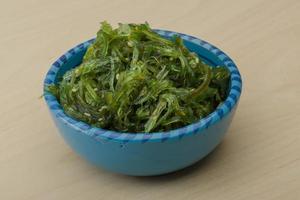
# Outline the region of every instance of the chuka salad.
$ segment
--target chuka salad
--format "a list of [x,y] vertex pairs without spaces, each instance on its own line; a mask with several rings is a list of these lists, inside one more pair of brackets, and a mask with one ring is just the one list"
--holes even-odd
[[133,133],[142,132],[148,133],[176,129],[200,120],[213,112],[220,103],[226,99],[230,75],[227,68],[220,66],[212,67],[204,63],[195,53],[191,52],[185,47],[181,38],[177,35],[170,40],[164,38],[152,31],[148,24],[119,24],[118,28],[114,28],[106,22],[102,22],[95,41],[89,46],[80,65],[66,72],[56,85],[48,85],[48,91],[56,97],[67,115],[96,127],[123,132],[129,132]]

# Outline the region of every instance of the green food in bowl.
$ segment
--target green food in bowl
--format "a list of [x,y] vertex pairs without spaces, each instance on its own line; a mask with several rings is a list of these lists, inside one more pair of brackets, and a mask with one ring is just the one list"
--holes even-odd
[[125,132],[149,132],[166,131],[182,127],[202,119],[215,110],[218,105],[227,97],[230,73],[226,68],[221,66],[213,67],[206,64],[194,53],[189,51],[184,45],[182,39],[176,36],[171,40],[165,39],[151,30],[148,24],[119,24],[118,28],[114,29],[106,22],[102,22],[101,28],[97,34],[97,38],[85,53],[82,63],[77,67],[66,72],[58,84],[49,86],[48,90],[57,97],[64,110],[69,116],[100,128]]

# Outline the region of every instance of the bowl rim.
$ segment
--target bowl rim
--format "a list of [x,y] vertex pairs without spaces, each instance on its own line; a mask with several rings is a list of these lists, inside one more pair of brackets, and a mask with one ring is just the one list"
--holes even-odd
[[211,44],[196,37],[181,33],[159,29],[154,29],[154,31],[163,36],[170,37],[174,35],[179,35],[183,40],[204,48],[219,58],[229,70],[230,74],[231,84],[229,93],[225,101],[218,106],[214,111],[204,118],[199,120],[196,122],[180,128],[164,132],[140,133],[121,132],[94,127],[84,122],[75,119],[66,115],[56,98],[51,94],[45,90],[48,85],[54,83],[59,68],[67,62],[71,57],[84,50],[95,40],[91,39],[76,46],[65,53],[52,64],[46,75],[44,82],[44,98],[53,116],[71,128],[76,130],[97,140],[98,141],[109,140],[123,143],[136,142],[142,143],[151,142],[164,142],[173,139],[181,139],[186,136],[200,134],[206,129],[218,122],[232,111],[232,109],[236,106],[241,94],[242,86],[242,81],[241,76],[237,67],[230,57],[218,48]]

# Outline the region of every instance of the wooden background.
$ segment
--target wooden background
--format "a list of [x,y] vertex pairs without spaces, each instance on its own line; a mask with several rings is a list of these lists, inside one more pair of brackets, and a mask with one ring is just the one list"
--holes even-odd
[[[193,0],[189,1],[175,0],[170,1],[154,0],[148,1],[106,0],[81,1],[77,0],[8,0],[0,0],[0,137],[0,200],[23,199],[33,200],[82,199],[145,199],[186,199],[225,200],[281,199],[300,200],[300,54],[300,0],[257,0],[241,1],[237,0],[221,1]],[[94,36],[103,19],[115,24],[119,22],[141,22],[148,21],[153,27],[167,29],[194,35],[212,43],[222,49],[232,57],[240,69],[244,83],[243,93],[237,113],[228,134],[222,144],[209,156],[197,164],[185,170],[165,176],[144,178],[130,177],[115,174],[93,167],[74,154],[58,134],[50,118],[44,101],[38,98],[42,92],[42,81],[51,63],[62,54],[73,46]]]

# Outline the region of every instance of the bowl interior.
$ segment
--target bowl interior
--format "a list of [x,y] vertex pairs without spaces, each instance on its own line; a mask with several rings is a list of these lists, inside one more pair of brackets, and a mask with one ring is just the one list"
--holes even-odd
[[[89,135],[100,135],[104,138],[112,140],[131,142],[152,141],[170,139],[198,133],[203,129],[207,128],[220,120],[230,112],[237,103],[240,96],[242,84],[239,72],[233,61],[224,53],[219,49],[208,43],[195,37],[175,32],[163,30],[155,30],[158,34],[170,40],[175,35],[179,35],[183,40],[186,47],[191,51],[196,53],[206,63],[212,66],[226,66],[229,70],[231,74],[230,85],[227,99],[213,112],[205,118],[194,123],[181,128],[165,132],[160,132],[148,134],[142,133],[122,133],[93,127],[85,123],[76,120],[64,114],[64,113],[55,97],[49,93],[45,92],[45,99],[51,111],[54,115],[62,120],[73,128],[75,128]],[[53,83],[57,83],[64,74],[67,71],[79,65],[80,64],[88,46],[95,40],[93,39],[81,44],[70,50],[56,61],[51,67],[44,81],[44,88]]]

